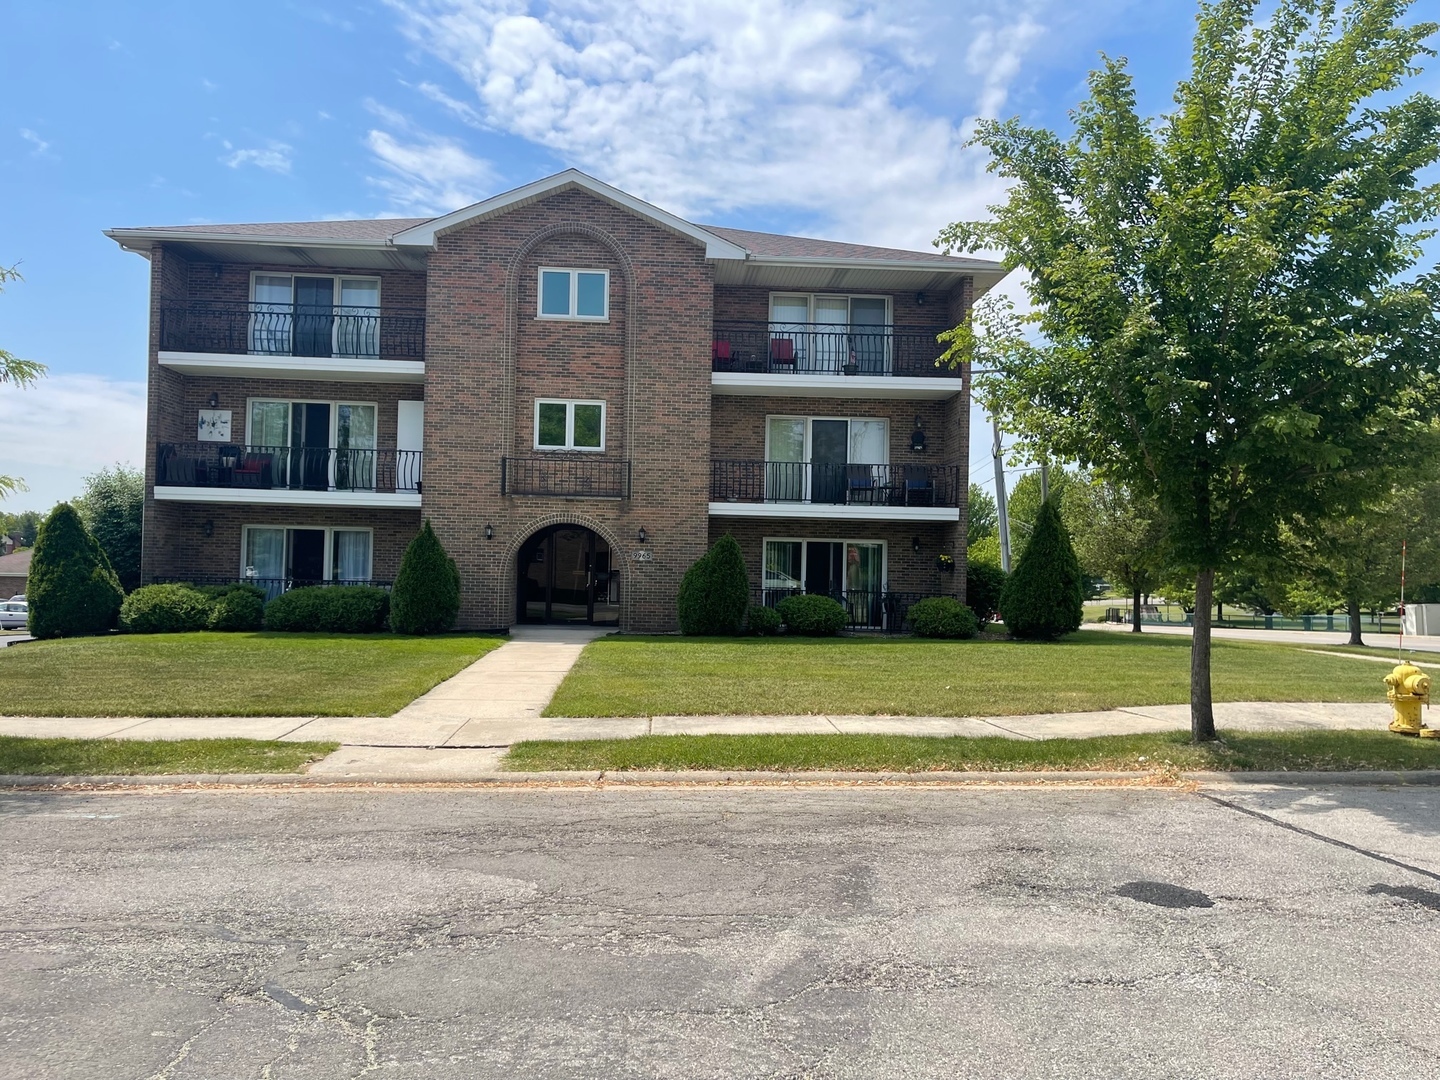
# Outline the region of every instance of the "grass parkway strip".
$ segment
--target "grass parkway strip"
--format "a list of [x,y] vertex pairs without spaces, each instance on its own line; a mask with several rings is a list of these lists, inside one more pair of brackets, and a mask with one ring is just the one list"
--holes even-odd
[[[1028,643],[992,638],[956,642],[862,637],[831,639],[609,637],[590,644],[543,714],[549,717],[836,714],[945,716],[1041,714],[1189,702],[1189,639],[1083,631],[1056,643]],[[1383,701],[1383,669],[1348,658],[1316,654],[1298,646],[1216,640],[1213,647],[1215,701]]]
[[295,773],[337,749],[337,742],[287,742],[234,739],[134,740],[40,738],[0,736],[0,775],[122,775]]
[[941,737],[878,735],[750,735],[650,736],[609,740],[519,742],[502,762],[505,769],[517,771],[587,770],[620,771],[656,770],[924,772],[941,771],[1327,771],[1440,769],[1440,741],[1408,739],[1381,731],[1324,731],[1252,733],[1230,731],[1214,744],[1192,745],[1186,732],[1108,736],[1084,739],[1013,740],[1000,737]]
[[17,716],[388,716],[503,643],[503,637],[456,634],[425,637],[275,633],[193,633],[158,635],[120,635],[23,643],[0,651],[0,713]]

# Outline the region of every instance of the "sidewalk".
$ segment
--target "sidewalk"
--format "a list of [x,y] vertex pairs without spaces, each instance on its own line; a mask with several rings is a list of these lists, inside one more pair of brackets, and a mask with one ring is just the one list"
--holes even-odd
[[[1217,627],[1212,629],[1213,638],[1260,642],[1308,645],[1323,649],[1347,644],[1350,636],[1344,631],[1329,631],[1273,630]],[[1389,651],[1393,654],[1400,644],[1398,635],[1362,629],[1365,646]],[[1440,652],[1440,637],[1407,635],[1404,640],[1404,648],[1407,653],[1412,651],[1430,653]],[[1186,636],[1190,636],[1193,630],[1189,625],[1144,623],[1142,632]],[[1098,623],[1086,623],[1082,628],[1128,633],[1133,632],[1130,624]]]

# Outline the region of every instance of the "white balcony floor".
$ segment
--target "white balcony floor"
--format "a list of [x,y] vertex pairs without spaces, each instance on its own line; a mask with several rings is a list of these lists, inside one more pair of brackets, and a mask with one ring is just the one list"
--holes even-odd
[[845,504],[785,502],[749,502],[711,501],[709,505],[709,516],[716,517],[807,519],[876,521],[941,522],[957,522],[959,518],[959,507],[878,506]]
[[159,501],[286,506],[366,508],[375,509],[417,509],[421,507],[422,495],[413,492],[333,491],[302,490],[282,488],[230,488],[210,486],[184,486],[156,485],[153,496]]
[[419,360],[391,360],[370,358],[316,357],[298,357],[270,355],[193,353],[161,351],[158,364],[186,375],[204,375],[244,378],[276,378],[346,382],[399,383],[424,383],[425,363]]

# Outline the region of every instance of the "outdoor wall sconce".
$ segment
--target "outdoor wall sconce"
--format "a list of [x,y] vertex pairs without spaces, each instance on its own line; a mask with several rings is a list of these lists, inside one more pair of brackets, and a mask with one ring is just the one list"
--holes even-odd
[[915,554],[919,554],[921,550],[921,543],[920,539],[917,535],[912,538],[912,548]]
[[488,540],[493,540],[494,532],[492,525],[487,524],[484,531],[485,539]]
[[925,303],[925,293],[923,292],[917,292],[915,300],[917,306],[923,306]]
[[918,414],[915,418],[915,428],[911,435],[910,446],[911,451],[917,453],[923,453],[926,449],[926,436],[924,432],[922,419]]
[[642,544],[646,543],[648,539],[648,535],[646,529],[642,526],[638,531],[638,541]]
[[208,400],[208,407],[212,409],[218,408],[219,402],[218,392],[212,392]]
[[214,279],[219,280],[223,275],[223,265],[219,263],[215,263],[211,265],[211,272]]
[[202,524],[202,534],[206,537],[212,537],[214,532],[214,525],[213,520],[207,520]]

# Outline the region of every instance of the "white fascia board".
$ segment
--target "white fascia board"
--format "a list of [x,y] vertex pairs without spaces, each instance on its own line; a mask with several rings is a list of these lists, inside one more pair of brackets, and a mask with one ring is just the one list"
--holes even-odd
[[819,374],[807,375],[770,374],[735,372],[712,372],[712,391],[715,395],[814,398],[853,398],[919,400],[945,400],[963,391],[962,379],[958,377],[848,376]]
[[897,507],[786,503],[736,503],[711,501],[709,505],[709,516],[716,517],[829,520],[936,522],[958,522],[960,509],[954,507]]
[[394,245],[432,248],[439,234],[477,219],[500,213],[512,206],[541,196],[568,185],[577,186],[603,199],[697,241],[705,246],[707,258],[745,260],[748,256],[747,250],[653,205],[574,169],[570,169],[397,233],[393,238]]
[[190,486],[166,486],[156,485],[153,492],[156,500],[200,503],[319,507],[341,507],[375,509],[420,509],[422,496],[417,493],[396,493],[337,491],[313,491],[282,489],[223,488]]
[[243,354],[214,354],[168,351],[161,351],[158,357],[159,364],[187,375],[213,375],[229,377],[265,377],[349,382],[424,383],[425,362],[375,359],[286,357]]
[[964,260],[958,263],[952,258],[939,258],[931,260],[877,259],[866,258],[751,256],[748,262],[754,265],[792,266],[837,269],[875,269],[893,271],[913,271],[931,274],[938,272],[967,276],[979,273],[1004,275],[1008,273],[1003,264],[989,260]]
[[141,229],[106,229],[102,233],[128,250],[148,250],[156,242],[224,243],[307,248],[327,248],[385,250],[393,246],[388,240],[283,236],[269,236],[257,234],[216,233],[145,228]]

